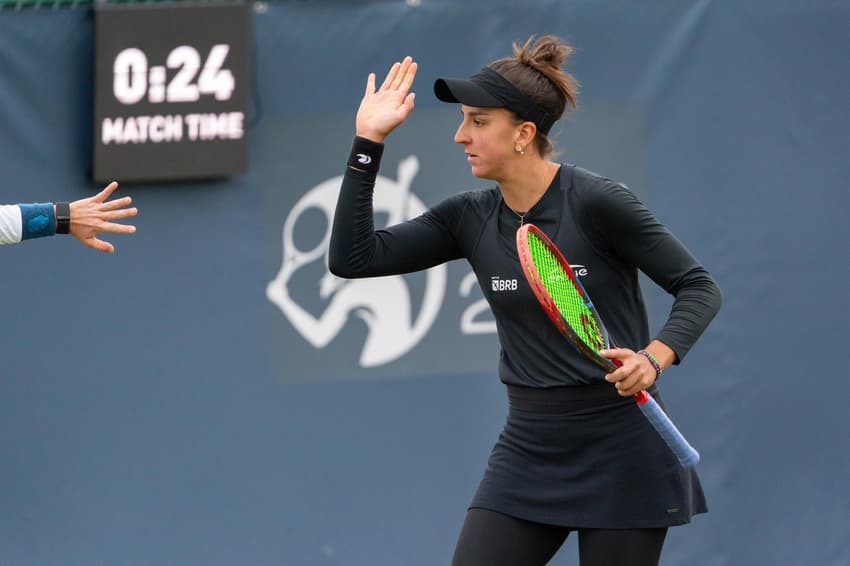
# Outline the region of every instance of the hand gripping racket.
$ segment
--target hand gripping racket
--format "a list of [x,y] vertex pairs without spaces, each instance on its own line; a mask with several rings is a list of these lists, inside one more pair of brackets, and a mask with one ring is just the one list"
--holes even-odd
[[[610,347],[607,332],[589,297],[567,261],[551,240],[534,224],[525,224],[517,231],[517,248],[522,269],[535,295],[549,317],[561,333],[588,359],[610,373],[620,366],[621,362],[604,358],[597,351]],[[641,391],[633,396],[643,413],[684,467],[691,467],[699,462],[699,454],[689,444],[653,398],[645,391]]]

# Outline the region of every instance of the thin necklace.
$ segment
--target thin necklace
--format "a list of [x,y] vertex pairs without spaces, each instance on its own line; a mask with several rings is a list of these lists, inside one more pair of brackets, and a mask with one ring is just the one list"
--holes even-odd
[[519,217],[519,226],[522,227],[524,222],[524,218],[528,213],[528,211],[527,211],[523,213],[519,213],[515,211],[509,207],[509,208],[513,213]]

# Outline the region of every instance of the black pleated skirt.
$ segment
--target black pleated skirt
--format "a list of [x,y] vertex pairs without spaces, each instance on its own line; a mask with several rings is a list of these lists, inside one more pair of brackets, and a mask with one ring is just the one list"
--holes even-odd
[[[510,409],[505,426],[491,454],[486,471],[469,508],[488,509],[530,521],[576,528],[604,528],[613,529],[666,527],[687,523],[693,515],[707,511],[704,495],[695,469],[683,469],[677,459],[644,417],[634,400],[620,397],[611,383],[601,382],[595,385],[546,388],[508,386]],[[661,404],[657,390],[653,387],[650,393]]]

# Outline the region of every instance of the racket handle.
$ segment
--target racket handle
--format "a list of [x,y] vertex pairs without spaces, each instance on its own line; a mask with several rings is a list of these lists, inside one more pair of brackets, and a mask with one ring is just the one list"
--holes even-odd
[[699,454],[687,441],[654,399],[644,390],[634,396],[637,403],[643,413],[675,455],[683,467],[691,467],[697,464],[700,459]]

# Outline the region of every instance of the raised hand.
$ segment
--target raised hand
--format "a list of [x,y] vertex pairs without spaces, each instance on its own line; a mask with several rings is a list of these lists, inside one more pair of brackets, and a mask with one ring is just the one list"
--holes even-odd
[[97,235],[102,232],[112,233],[133,234],[136,230],[135,226],[117,223],[115,221],[135,216],[138,210],[134,207],[129,207],[133,200],[128,196],[110,201],[108,199],[118,187],[118,182],[112,182],[96,195],[70,203],[70,234],[86,246],[105,253],[114,253],[114,247],[111,243],[98,239]]
[[356,116],[356,135],[366,138],[379,143],[383,143],[386,137],[397,127],[404,122],[414,107],[415,93],[410,92],[417,70],[417,65],[409,55],[401,63],[397,62],[393,64],[380,88],[376,90],[376,77],[374,73],[369,74],[365,93]]

